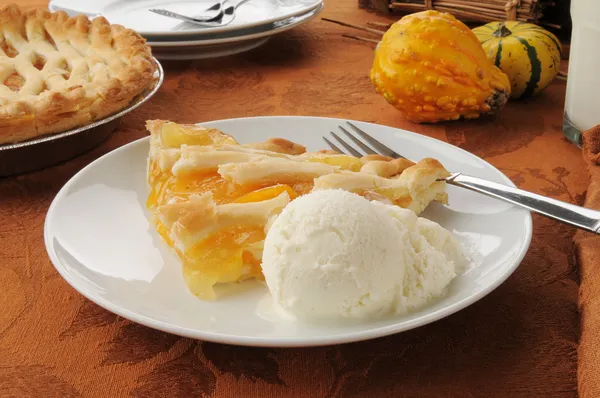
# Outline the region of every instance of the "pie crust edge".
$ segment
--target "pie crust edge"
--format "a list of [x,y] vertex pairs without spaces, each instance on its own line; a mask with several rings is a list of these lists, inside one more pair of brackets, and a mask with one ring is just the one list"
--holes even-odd
[[[42,25],[47,35],[52,31],[52,40],[80,40],[87,36],[91,48],[100,45],[106,50],[109,46],[127,64],[101,85],[95,88],[95,92],[89,92],[80,85],[76,84],[61,91],[45,91],[37,95],[36,100],[9,100],[0,97],[0,144],[19,142],[47,134],[56,133],[99,120],[124,108],[155,80],[154,76],[157,66],[152,56],[150,48],[139,34],[120,25],[112,25],[103,17],[97,17],[91,21],[84,15],[70,17],[63,11],[54,12],[41,8],[23,11],[13,3],[0,9],[0,44],[6,42],[4,31],[20,32],[22,38],[30,25]],[[16,62],[5,56],[0,56],[0,71],[7,65],[12,65]]]

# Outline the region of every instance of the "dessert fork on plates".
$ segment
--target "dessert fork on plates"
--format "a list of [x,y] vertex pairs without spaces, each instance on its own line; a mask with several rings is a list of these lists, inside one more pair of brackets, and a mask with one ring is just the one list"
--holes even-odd
[[[530,211],[584,230],[600,234],[600,212],[516,188],[457,172],[441,180],[449,184],[474,191],[512,204],[526,209]],[[344,139],[334,132],[330,132],[332,137],[346,150],[343,150],[326,137],[322,137],[332,149],[338,152],[360,157],[371,154],[377,154],[395,158],[404,158],[404,157],[368,134],[353,123],[346,122],[355,133],[352,133],[342,126],[338,126],[346,139]]]
[[215,11],[218,13],[210,16],[194,17],[190,17],[165,9],[148,9],[148,11],[155,13],[159,15],[193,23],[198,22],[204,22],[213,20],[222,16],[223,12],[223,5],[226,0],[218,2],[212,6],[204,10],[203,12],[208,12]]
[[[227,0],[218,4],[220,4],[220,11],[216,16],[203,18],[199,18],[189,17],[181,14],[175,13],[165,9],[148,9],[150,11],[163,16],[176,19],[194,24],[199,26],[208,27],[221,27],[229,24],[234,20],[236,9],[249,0],[242,0],[233,5],[227,5]],[[209,9],[210,11],[214,6]]]

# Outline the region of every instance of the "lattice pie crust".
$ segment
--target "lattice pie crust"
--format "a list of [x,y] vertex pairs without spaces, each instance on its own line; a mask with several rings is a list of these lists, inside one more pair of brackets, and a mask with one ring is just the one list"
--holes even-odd
[[44,9],[22,11],[15,4],[0,9],[0,144],[22,141],[45,134],[59,132],[97,120],[113,113],[127,106],[131,100],[151,84],[156,67],[149,47],[138,34],[119,25],[111,25],[101,16],[91,21],[83,15],[71,18],[64,12],[52,13]]

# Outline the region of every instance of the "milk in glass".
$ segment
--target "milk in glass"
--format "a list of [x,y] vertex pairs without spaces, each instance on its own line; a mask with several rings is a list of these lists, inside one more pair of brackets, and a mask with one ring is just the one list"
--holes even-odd
[[566,137],[577,144],[581,144],[581,132],[600,124],[600,0],[571,0],[571,15],[573,25],[569,63],[563,131]]

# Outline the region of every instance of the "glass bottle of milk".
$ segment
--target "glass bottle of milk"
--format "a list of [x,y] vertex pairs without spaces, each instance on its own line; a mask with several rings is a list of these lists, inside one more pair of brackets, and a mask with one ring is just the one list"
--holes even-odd
[[581,145],[581,132],[600,124],[600,0],[571,0],[571,15],[573,24],[569,62],[566,99],[563,127],[563,133],[571,141]]

